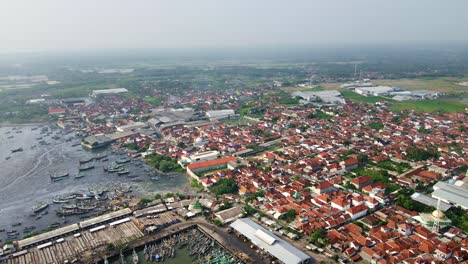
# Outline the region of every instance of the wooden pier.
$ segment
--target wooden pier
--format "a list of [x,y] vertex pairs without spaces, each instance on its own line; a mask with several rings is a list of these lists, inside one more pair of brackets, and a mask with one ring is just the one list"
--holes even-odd
[[7,264],[44,264],[65,263],[67,260],[69,263],[86,258],[92,258],[93,255],[104,253],[111,244],[116,247],[126,244],[139,238],[143,237],[143,234],[137,226],[133,218],[129,221],[111,226],[106,224],[102,229],[96,228],[79,233],[51,242],[46,243],[24,251],[24,255],[14,256],[8,260]]

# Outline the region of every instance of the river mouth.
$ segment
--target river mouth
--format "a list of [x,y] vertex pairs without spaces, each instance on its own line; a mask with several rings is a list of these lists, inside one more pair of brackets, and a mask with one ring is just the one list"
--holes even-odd
[[[111,148],[90,151],[83,148],[79,143],[79,138],[74,137],[72,133],[65,135],[63,131],[57,129],[53,130],[49,128],[45,134],[41,129],[48,126],[19,126],[7,127],[0,127],[0,201],[0,237],[1,241],[17,240],[32,232],[39,233],[52,228],[51,224],[62,226],[81,221],[81,219],[102,213],[98,211],[91,211],[87,214],[62,217],[56,216],[56,210],[61,210],[63,205],[52,201],[58,196],[66,196],[73,193],[88,193],[98,190],[106,190],[104,197],[112,198],[111,194],[117,189],[132,190],[128,194],[135,197],[150,197],[157,193],[176,192],[185,192],[188,181],[186,176],[182,173],[170,175],[159,175],[139,159],[124,164],[130,173],[121,175],[114,173],[105,172],[104,167],[126,155],[112,152]],[[81,171],[83,177],[79,177],[79,161],[106,154],[106,158],[96,159],[90,162],[95,167],[88,170]],[[42,203],[48,203],[48,207],[35,214],[32,209]],[[52,181],[50,176],[66,173],[70,174],[57,181]],[[13,231],[18,233],[13,236],[7,234]],[[106,205],[101,209],[112,209]],[[92,197],[96,201],[102,197]],[[87,164],[81,164],[82,168]]]

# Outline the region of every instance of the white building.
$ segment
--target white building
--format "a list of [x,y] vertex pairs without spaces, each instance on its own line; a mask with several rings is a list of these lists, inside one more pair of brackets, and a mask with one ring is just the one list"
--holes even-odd
[[124,132],[131,131],[148,126],[146,123],[140,122],[133,122],[126,125],[116,127],[116,130],[120,132]]
[[288,264],[301,264],[312,263],[312,258],[287,242],[278,237],[274,234],[255,222],[248,218],[242,218],[237,220],[230,225],[234,230],[246,237],[254,244],[261,249],[266,251],[283,263]]
[[102,95],[114,94],[125,93],[129,91],[125,88],[113,88],[111,89],[97,90],[93,90],[91,95],[92,97],[96,97]]
[[355,92],[364,96],[385,96],[389,94],[391,92],[395,91],[395,89],[394,87],[384,86],[376,86],[372,87],[359,87],[355,89]]
[[468,210],[468,190],[464,188],[455,185],[449,184],[445,182],[439,181],[433,187],[434,190],[431,195],[433,198],[438,199],[445,202],[454,204]]
[[335,104],[342,104],[346,103],[340,92],[336,90],[327,90],[325,91],[300,91],[292,93],[293,98],[294,97],[300,97],[308,101],[322,101],[326,103]]
[[226,109],[222,110],[216,110],[208,111],[206,112],[206,116],[210,118],[210,120],[216,120],[228,118],[236,116],[234,110],[230,109]]

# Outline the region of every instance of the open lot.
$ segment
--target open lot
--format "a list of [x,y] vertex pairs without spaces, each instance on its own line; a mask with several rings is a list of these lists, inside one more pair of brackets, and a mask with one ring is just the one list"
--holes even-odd
[[460,82],[464,82],[468,81],[468,77],[459,78],[455,77],[445,77],[441,78],[428,78],[410,79],[388,80],[376,80],[372,82],[380,85],[397,86],[404,89],[413,90],[424,89],[438,91],[450,94],[457,94],[462,93],[466,95],[468,90],[468,87],[459,85]]
[[465,107],[468,107],[468,104],[462,102],[458,100],[442,99],[436,99],[432,100],[411,101],[405,102],[396,102],[389,107],[391,110],[395,111],[410,110],[414,110],[420,112],[431,112],[429,113],[438,112],[464,112]]

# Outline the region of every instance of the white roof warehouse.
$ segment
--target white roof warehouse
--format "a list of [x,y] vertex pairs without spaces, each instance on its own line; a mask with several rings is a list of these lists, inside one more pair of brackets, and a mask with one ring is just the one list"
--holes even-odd
[[248,218],[243,218],[237,220],[230,225],[233,229],[249,239],[252,243],[266,251],[273,256],[282,262],[288,264],[293,264],[312,263],[311,257],[275,235],[274,234]]
[[96,96],[100,95],[112,94],[125,93],[129,91],[125,88],[113,88],[111,89],[97,90],[93,90],[91,95],[93,96],[91,97],[98,97]]

